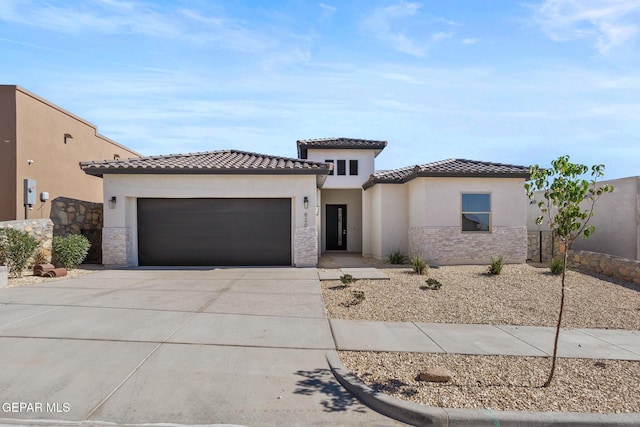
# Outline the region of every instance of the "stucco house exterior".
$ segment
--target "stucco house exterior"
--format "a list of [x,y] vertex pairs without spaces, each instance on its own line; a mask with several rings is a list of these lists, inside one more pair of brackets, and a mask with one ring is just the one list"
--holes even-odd
[[[70,198],[90,202],[102,202],[103,182],[98,178],[84,173],[76,167],[81,160],[124,158],[139,156],[137,153],[98,133],[96,126],[50,102],[16,85],[0,85],[0,172],[0,221],[49,218],[52,201],[59,197]],[[25,209],[24,185],[25,179],[29,179],[34,203]],[[43,204],[40,199],[41,192],[47,192],[50,198]]]
[[[594,210],[594,215],[588,223],[596,227],[596,232],[587,239],[577,239],[572,246],[572,249],[606,254],[634,260],[640,261],[640,175],[623,178],[598,182],[598,185],[608,184],[614,187],[614,192],[604,194],[596,204]],[[546,220],[539,226],[535,221],[541,214],[536,202],[527,206],[527,228],[530,233],[546,235],[550,237],[551,233]],[[536,193],[535,200],[543,200],[543,191]],[[585,203],[584,208],[588,208]]]
[[103,263],[107,265],[291,265],[301,267],[316,266],[319,255],[328,251],[345,251],[383,260],[391,250],[401,250],[439,264],[488,263],[490,256],[503,256],[506,262],[526,262],[526,197],[523,187],[528,175],[527,167],[455,159],[375,173],[375,160],[388,142],[347,138],[297,140],[298,159],[231,150],[176,155],[84,162],[80,166],[87,174],[103,178],[105,205],[103,239]]

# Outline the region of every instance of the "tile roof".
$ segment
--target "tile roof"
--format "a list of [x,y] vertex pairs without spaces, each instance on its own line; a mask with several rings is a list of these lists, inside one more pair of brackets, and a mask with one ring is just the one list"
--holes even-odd
[[105,174],[232,174],[315,174],[319,175],[326,174],[330,171],[331,165],[325,163],[267,155],[236,150],[222,150],[216,151],[152,156],[122,160],[112,160],[81,162],[80,167],[87,174],[97,176]]
[[387,171],[377,172],[371,175],[369,179],[363,184],[363,188],[367,189],[378,183],[404,183],[418,177],[492,177],[515,178],[529,178],[529,168],[524,166],[468,160],[464,159],[448,159],[446,160],[420,165],[411,166]]
[[304,159],[307,158],[307,149],[311,148],[318,149],[372,149],[376,150],[376,157],[386,146],[388,141],[358,139],[341,137],[339,138],[324,138],[300,140],[297,141],[298,153],[299,157]]

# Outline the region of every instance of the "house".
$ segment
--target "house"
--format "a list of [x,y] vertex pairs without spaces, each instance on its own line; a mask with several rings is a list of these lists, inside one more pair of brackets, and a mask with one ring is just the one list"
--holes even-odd
[[[618,179],[602,181],[597,185],[611,185],[615,190],[611,193],[607,193],[596,203],[593,216],[589,223],[595,226],[596,232],[587,239],[577,239],[572,246],[572,249],[607,254],[624,258],[640,261],[640,175]],[[539,238],[550,237],[551,233],[546,220],[539,226],[535,221],[541,214],[536,203],[528,205],[527,211],[527,227],[535,242],[539,242]],[[551,244],[546,247],[547,254],[541,253],[546,261],[550,258]],[[535,199],[539,201],[543,199],[543,192],[537,192]],[[582,207],[587,208],[586,204]]]
[[60,197],[90,202],[102,202],[102,179],[83,173],[77,166],[80,160],[124,158],[139,156],[137,153],[99,134],[96,126],[18,86],[12,85],[0,85],[0,191],[0,221],[50,218],[52,201]]
[[388,142],[346,138],[297,140],[298,158],[289,158],[232,150],[99,161],[81,162],[81,168],[87,174],[103,178],[105,203],[103,238],[103,263],[109,265],[274,265],[315,266],[319,255],[328,251],[346,251],[382,259],[393,249],[418,254],[435,263],[488,263],[489,257],[503,255],[506,262],[524,262],[526,258],[526,198],[523,187],[529,171],[525,167],[456,159],[382,172],[375,172],[375,160]]

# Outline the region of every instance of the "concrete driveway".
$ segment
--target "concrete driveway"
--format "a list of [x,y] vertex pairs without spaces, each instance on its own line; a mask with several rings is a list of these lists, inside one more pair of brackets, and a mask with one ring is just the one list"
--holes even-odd
[[364,407],[338,385],[328,368],[324,352],[336,349],[324,311],[316,269],[270,268],[235,268],[231,269],[173,270],[124,270],[104,271],[77,278],[18,288],[0,288],[0,421],[38,419],[136,424],[147,423],[270,425],[396,425],[400,424]]

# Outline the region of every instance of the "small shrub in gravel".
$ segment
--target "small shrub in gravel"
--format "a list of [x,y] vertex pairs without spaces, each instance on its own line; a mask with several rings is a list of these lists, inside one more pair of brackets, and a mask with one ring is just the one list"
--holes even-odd
[[391,252],[387,255],[387,259],[390,264],[399,265],[406,263],[408,261],[408,257],[407,254],[399,250],[396,250]]
[[503,264],[503,258],[504,257],[500,256],[497,258],[491,257],[488,273],[492,275],[498,275],[502,272]]
[[562,273],[563,269],[563,260],[560,258],[554,258],[550,261],[549,266],[550,270],[552,274],[556,275],[560,275]]
[[354,278],[352,275],[348,274],[345,274],[340,277],[341,282],[346,285],[353,283],[354,283],[359,279]]
[[412,260],[411,262],[412,268],[414,272],[420,275],[422,275],[426,274],[428,268],[428,264],[419,256],[415,256]]
[[23,271],[27,266],[28,260],[34,253],[38,245],[36,239],[27,232],[10,228],[0,228],[0,262],[6,265],[11,277],[20,277]]
[[426,285],[419,286],[421,290],[439,290],[442,285],[442,283],[435,279],[431,278],[430,278],[426,280]]
[[61,264],[66,268],[70,270],[76,267],[85,259],[91,244],[88,239],[81,235],[70,235],[68,236],[55,236],[52,243],[52,253],[56,262]]
[[352,293],[352,300],[349,301],[342,304],[343,306],[347,307],[351,307],[360,304],[365,299],[365,295],[364,291],[357,290],[353,290]]

